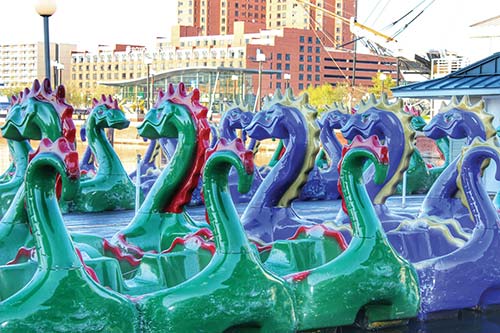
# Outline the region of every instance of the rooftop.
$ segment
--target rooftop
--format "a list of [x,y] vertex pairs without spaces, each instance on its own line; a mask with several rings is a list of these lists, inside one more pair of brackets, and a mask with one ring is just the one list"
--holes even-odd
[[393,88],[392,91],[395,97],[428,98],[442,98],[459,95],[479,96],[496,95],[500,95],[500,51],[490,56],[440,78]]

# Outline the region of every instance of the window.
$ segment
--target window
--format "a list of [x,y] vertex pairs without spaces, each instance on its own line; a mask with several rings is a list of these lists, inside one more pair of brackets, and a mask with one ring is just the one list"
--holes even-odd
[[304,43],[305,39],[305,37],[304,36],[300,36],[299,38],[299,42],[302,43]]
[[320,71],[320,66],[318,65],[315,66],[315,71],[318,72]]
[[307,74],[307,80],[310,81],[312,80],[312,75],[311,74]]
[[276,85],[276,89],[281,89],[281,82],[277,82]]
[[310,35],[308,38],[308,43],[311,44],[312,42],[312,38]]
[[287,53],[285,56],[285,60],[288,61],[290,61],[290,54]]
[[291,64],[287,63],[285,65],[285,70],[290,70],[290,65]]
[[312,65],[307,65],[307,71],[310,72],[312,71]]
[[316,56],[315,58],[315,62],[318,63],[320,62],[320,56]]
[[304,71],[304,66],[305,65],[301,64],[299,66],[299,71]]
[[315,81],[320,81],[320,76],[321,75],[317,74],[315,76]]
[[304,74],[300,73],[299,76],[299,81],[302,81],[304,78]]
[[299,83],[298,87],[299,85],[299,90],[303,90],[304,88],[304,84],[303,83]]
[[281,79],[281,75],[282,77],[281,73],[277,73],[279,74],[276,74],[276,79]]
[[282,69],[282,64],[280,63],[277,64],[277,69],[280,70]]
[[299,61],[303,62],[304,60],[304,55],[300,55],[299,57]]
[[307,51],[308,53],[312,53],[312,46],[308,46]]
[[308,62],[312,62],[312,56],[308,55],[310,56],[307,56],[307,60]]
[[304,52],[304,48],[305,50],[304,45],[300,45],[299,48],[299,52]]
[[282,60],[282,54],[281,53],[277,53],[277,60]]
[[321,51],[320,47],[316,47],[315,51],[316,49],[316,53],[320,53]]

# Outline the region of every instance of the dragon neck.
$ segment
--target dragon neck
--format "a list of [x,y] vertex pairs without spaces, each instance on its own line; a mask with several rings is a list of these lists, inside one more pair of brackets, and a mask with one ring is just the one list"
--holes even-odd
[[[291,202],[296,196],[289,190],[293,190],[292,186],[298,180],[303,183],[305,181],[300,179],[305,165],[311,164],[308,170],[310,170],[314,161],[314,155],[309,157],[310,153],[308,148],[309,142],[307,131],[303,129],[304,124],[299,126],[303,127],[299,129],[295,126],[288,126],[288,139],[286,145],[286,150],[284,154],[271,170],[262,183],[253,197],[249,206],[253,206],[252,203],[258,203],[257,206],[272,207],[280,206],[281,207],[289,207]],[[318,150],[316,145],[316,154]]]
[[[407,169],[410,161],[410,157],[414,150],[413,143],[415,132],[410,129],[409,120],[405,126],[398,118],[396,121],[391,122],[391,126],[386,126],[383,131],[389,150],[390,162],[387,176],[385,181],[381,184],[376,184],[372,178],[367,184],[367,188],[371,198],[373,198],[374,204],[384,204],[387,198],[393,194],[396,188],[397,184],[401,181],[403,174]],[[390,116],[397,117],[395,114]]]
[[438,148],[441,152],[443,155],[445,160],[443,166],[442,164],[442,168],[446,168],[446,166],[448,166],[450,162],[449,153],[449,141],[448,137],[446,137],[438,139],[435,141]]
[[31,150],[31,146],[27,140],[20,141],[8,140],[9,146],[12,146],[13,150],[13,154],[12,155],[14,159],[15,169],[15,173],[12,179],[24,178],[26,170],[28,163],[28,155]]
[[63,269],[81,267],[81,262],[78,257],[64,224],[55,192],[56,174],[65,172],[65,166],[61,159],[50,156],[40,156],[31,161],[26,174],[26,197],[27,207],[30,218],[30,223],[36,244],[39,266],[43,269],[49,270],[56,269]]
[[351,221],[353,232],[353,236],[360,238],[384,238],[384,232],[379,219],[369,197],[366,187],[363,180],[363,167],[366,161],[366,151],[350,151],[344,158],[339,178],[341,182],[344,201]]
[[482,166],[485,159],[490,158],[494,158],[497,153],[491,150],[474,150],[466,153],[465,157],[464,157],[459,175],[464,195],[466,199],[466,204],[477,227],[485,227],[489,229],[498,229],[498,214],[491,201],[487,192],[482,184],[481,176],[482,172]]
[[151,212],[165,212],[176,195],[178,190],[189,175],[190,169],[193,163],[194,157],[197,150],[197,131],[192,119],[186,124],[177,123],[178,137],[177,145],[174,153],[171,157],[170,161],[164,169],[152,187],[140,209],[140,213],[148,214]]
[[63,135],[63,131],[60,117],[56,111],[51,111],[43,112],[41,109],[37,117],[32,121],[36,121],[36,125],[39,129],[41,134],[41,138],[48,138],[54,142]]
[[126,174],[122,164],[119,158],[105,134],[104,128],[97,126],[95,117],[91,115],[88,120],[87,125],[87,129],[88,143],[98,163],[99,167],[97,171],[97,175],[111,175]]
[[221,125],[221,131],[220,136],[225,138],[231,141],[237,138],[236,129],[237,128],[234,128],[227,123],[224,123],[222,127]]
[[466,145],[470,145],[475,138],[478,137],[484,140],[488,139],[485,132],[482,128],[479,130],[477,125],[473,126],[465,125],[467,126],[463,126],[463,129],[465,133],[466,143]]
[[251,253],[251,249],[232,199],[228,186],[228,175],[229,171],[234,164],[237,168],[241,163],[235,155],[226,152],[225,154],[215,155],[206,162],[203,179],[204,183],[203,189],[207,213],[213,230],[214,239],[216,246],[217,252],[226,254],[235,253]]
[[342,149],[342,145],[335,134],[334,129],[329,128],[325,125],[320,132],[320,139],[322,143],[323,147],[327,154],[331,162],[328,170],[337,169],[338,162],[340,161]]
[[149,165],[153,166],[156,158],[160,152],[160,146],[157,139],[151,139],[143,159],[143,164],[145,165]]

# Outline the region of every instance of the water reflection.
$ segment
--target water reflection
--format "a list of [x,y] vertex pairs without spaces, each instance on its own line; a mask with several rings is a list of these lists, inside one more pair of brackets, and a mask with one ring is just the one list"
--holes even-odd
[[[442,318],[438,320],[432,320],[424,322],[419,322],[415,320],[411,320],[408,325],[404,326],[383,329],[377,332],[386,333],[472,333],[493,333],[500,332],[500,309],[496,308],[483,313],[472,310],[464,310],[457,312],[448,313],[448,318]],[[357,333],[366,332],[365,330],[354,327],[342,327],[335,330],[326,330],[323,332],[348,333]]]

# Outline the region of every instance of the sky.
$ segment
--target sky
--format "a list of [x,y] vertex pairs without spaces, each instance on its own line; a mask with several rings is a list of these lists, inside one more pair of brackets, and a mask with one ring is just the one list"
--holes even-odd
[[[54,15],[49,18],[50,42],[79,44],[79,50],[86,50],[101,44],[112,44],[117,43],[146,45],[153,45],[156,36],[170,37],[170,27],[176,23],[176,0],[56,0],[57,9]],[[0,11],[3,15],[0,21],[0,43],[43,41],[43,19],[34,10],[35,0],[0,0]]]
[[[79,50],[91,50],[99,44],[123,43],[128,44],[153,45],[156,36],[170,37],[170,27],[176,23],[176,0],[56,0],[58,10],[50,19],[50,38],[52,42],[67,43],[74,43],[78,45]],[[495,16],[500,15],[500,0],[477,0],[471,1],[457,0],[396,0],[358,0],[358,21],[383,32],[391,33],[396,29],[381,29],[423,1],[426,3],[432,2],[429,8],[398,37],[398,42],[390,47],[401,48],[421,53],[428,49],[450,49],[462,53],[470,51],[467,47],[469,25]],[[0,0],[0,11],[3,15],[0,21],[0,43],[32,42],[43,40],[43,22],[34,9],[35,0]]]

